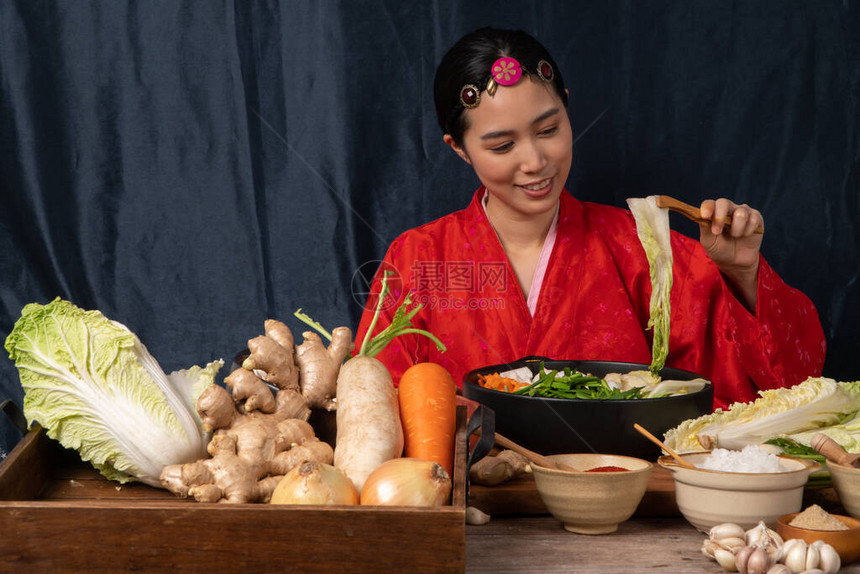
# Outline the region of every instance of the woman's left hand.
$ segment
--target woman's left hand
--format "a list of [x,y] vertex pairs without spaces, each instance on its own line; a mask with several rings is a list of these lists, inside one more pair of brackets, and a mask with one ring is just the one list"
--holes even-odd
[[[745,204],[739,205],[725,198],[714,200],[704,200],[700,207],[701,216],[705,219],[710,219],[712,223],[700,225],[700,241],[708,255],[737,290],[738,298],[753,312],[755,308],[759,253],[763,235],[755,232],[756,228],[764,225],[762,213]],[[731,226],[724,226],[727,216],[731,217]]]

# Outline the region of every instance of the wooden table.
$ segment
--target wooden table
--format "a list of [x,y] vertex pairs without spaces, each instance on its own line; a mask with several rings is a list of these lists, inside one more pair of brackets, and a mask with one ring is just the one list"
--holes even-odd
[[[491,515],[490,523],[483,525],[466,525],[466,572],[569,572],[588,574],[624,573],[718,574],[728,572],[700,552],[705,536],[682,517],[675,503],[673,480],[667,470],[658,467],[653,470],[646,493],[633,517],[620,525],[617,532],[599,536],[577,534],[566,531],[561,522],[549,515],[530,477],[524,477],[505,484],[492,487],[473,485],[469,493],[469,503]],[[827,510],[844,514],[835,491],[829,489],[805,490],[803,507],[817,503]],[[839,573],[860,574],[860,560],[842,567]]]
[[[595,536],[574,534],[564,530],[560,522],[549,516],[494,516],[487,525],[466,527],[466,573],[542,572],[573,572],[577,574],[628,574],[632,573],[717,574],[728,572],[700,553],[700,548],[705,536],[680,517],[635,517],[621,525],[614,534]],[[842,567],[839,573],[860,574],[860,561]]]

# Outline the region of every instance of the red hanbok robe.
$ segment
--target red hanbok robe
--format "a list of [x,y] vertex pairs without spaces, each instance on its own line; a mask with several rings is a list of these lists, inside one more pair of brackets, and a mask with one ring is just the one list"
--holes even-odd
[[[649,266],[630,212],[621,208],[579,201],[564,191],[561,196],[555,240],[533,317],[503,248],[480,203],[485,190],[480,188],[467,208],[404,233],[391,244],[370,291],[379,294],[382,271],[390,270],[391,300],[386,301],[374,334],[386,326],[408,290],[423,307],[413,319],[415,327],[430,331],[448,347],[442,354],[427,337],[410,334],[396,338],[376,357],[386,364],[396,382],[411,364],[433,360],[447,368],[459,385],[469,370],[534,355],[561,360],[597,360],[651,363],[652,330],[648,329],[650,288]],[[735,298],[715,264],[710,260],[697,240],[672,232],[673,276],[670,335],[666,365],[696,373],[714,382],[714,408],[757,398],[759,390],[793,385],[820,374],[826,353],[823,332],[815,306],[804,294],[786,285],[761,256],[758,278],[757,304],[754,316]],[[373,294],[369,299],[355,339],[359,344],[368,328],[377,300]]]

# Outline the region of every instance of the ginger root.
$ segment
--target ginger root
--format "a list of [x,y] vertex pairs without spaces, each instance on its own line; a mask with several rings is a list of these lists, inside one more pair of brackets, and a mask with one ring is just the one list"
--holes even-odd
[[225,378],[226,388],[216,385],[209,386],[198,399],[197,410],[206,432],[214,432],[207,449],[211,457],[191,463],[164,467],[161,476],[162,486],[180,496],[192,497],[201,502],[268,502],[279,480],[293,468],[308,460],[333,464],[333,448],[316,437],[309,422],[312,407],[334,410],[337,379],[341,365],[354,346],[351,329],[344,327],[335,329],[328,349],[316,333],[306,331],[302,345],[296,346],[291,331],[284,323],[270,318],[265,321],[265,334],[248,340],[249,355],[240,368],[236,369]]
[[311,414],[306,400],[297,389],[290,388],[278,390],[276,394],[253,372],[239,367],[223,380],[231,389],[232,398],[208,393],[215,393],[211,386],[203,392],[198,400],[198,408],[206,430],[207,425],[214,429],[223,428],[229,424],[223,419],[234,417],[242,412],[258,411],[269,414],[278,413],[281,418],[299,418],[307,421]]
[[275,487],[286,472],[307,459],[332,464],[333,448],[315,436],[312,426],[306,421],[310,413],[305,400],[297,391],[290,389],[277,391],[271,413],[257,408],[248,410],[248,401],[263,404],[256,397],[263,392],[273,394],[259,379],[260,390],[248,377],[240,376],[236,380],[247,386],[246,392],[231,395],[226,389],[217,385],[209,386],[198,400],[198,412],[206,429],[215,431],[207,449],[211,457],[190,463],[166,466],[161,473],[161,482],[164,487],[179,496],[192,497],[201,502],[225,502],[229,503],[268,502]]
[[331,344],[326,348],[323,342],[317,334],[311,331],[303,332],[303,343],[296,347],[296,360],[299,367],[301,392],[307,398],[309,406],[313,408],[323,408],[328,411],[336,410],[336,404],[335,400],[338,374],[345,359],[354,348],[352,332],[348,327],[339,327],[333,330]]
[[337,379],[341,365],[354,348],[352,332],[348,327],[337,327],[331,334],[332,343],[327,347],[318,335],[311,331],[304,332],[302,345],[295,345],[291,330],[281,321],[270,319],[265,321],[265,334],[248,340],[250,354],[239,369],[230,374],[225,381],[234,389],[234,399],[243,401],[247,411],[259,409],[269,413],[273,407],[272,399],[257,393],[249,374],[262,379],[279,389],[300,392],[305,398],[310,408],[321,408],[331,412],[336,409],[336,398]]
[[506,448],[496,455],[489,455],[481,459],[472,465],[469,471],[469,478],[471,483],[491,486],[500,484],[532,471],[528,460],[522,455]]
[[299,390],[299,370],[295,360],[295,352],[294,339],[290,329],[283,323],[273,319],[269,319],[264,322],[265,333],[248,341],[250,355],[243,363],[242,367],[250,371],[262,371],[264,380],[281,390]]

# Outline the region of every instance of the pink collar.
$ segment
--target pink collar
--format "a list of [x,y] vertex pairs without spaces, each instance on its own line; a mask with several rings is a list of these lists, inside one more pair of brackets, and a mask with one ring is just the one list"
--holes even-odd
[[[533,277],[530,290],[527,299],[527,305],[531,316],[534,316],[539,298],[542,285],[556,238],[559,213],[559,207],[557,206],[556,211],[542,248]],[[487,211],[487,204],[489,192],[485,191],[481,200],[481,205],[489,223],[490,220]]]

